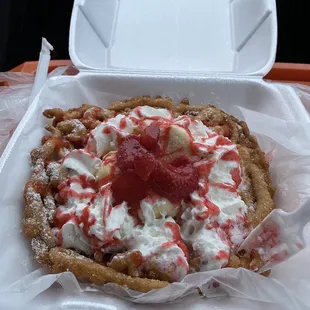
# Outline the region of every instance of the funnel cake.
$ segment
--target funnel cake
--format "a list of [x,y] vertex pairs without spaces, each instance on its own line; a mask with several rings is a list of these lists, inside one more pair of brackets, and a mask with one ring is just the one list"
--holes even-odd
[[191,106],[186,98],[176,105],[170,98],[144,96],[115,102],[106,109],[87,105],[65,111],[56,108],[44,111],[44,116],[53,120],[45,129],[50,133],[42,138],[41,146],[31,151],[32,173],[24,191],[26,205],[23,222],[25,235],[30,239],[36,260],[55,273],[71,270],[78,279],[99,285],[111,282],[142,292],[167,286],[169,282],[180,281],[189,273],[229,267],[243,267],[257,272],[265,264],[257,252],[238,252],[238,247],[251,231],[274,209],[273,196],[275,191],[270,179],[269,168],[264,155],[245,123],[210,105]]

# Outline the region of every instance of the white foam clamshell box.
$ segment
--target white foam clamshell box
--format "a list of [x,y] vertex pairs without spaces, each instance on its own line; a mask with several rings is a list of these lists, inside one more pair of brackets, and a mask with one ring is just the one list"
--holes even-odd
[[[14,134],[0,162],[0,195],[2,203],[0,207],[0,220],[1,226],[0,239],[4,249],[0,255],[0,301],[13,296],[2,289],[39,267],[32,258],[32,253],[27,241],[22,237],[20,220],[23,212],[22,189],[29,175],[29,152],[38,145],[46,122],[41,115],[46,108],[57,107],[66,108],[77,107],[84,103],[106,106],[115,98],[145,95],[170,95],[175,99],[189,97],[191,104],[211,103],[239,117],[241,112],[236,106],[268,115],[271,121],[310,123],[309,116],[291,87],[263,82],[262,78],[271,68],[274,62],[277,38],[277,28],[275,0],[75,0],[71,21],[69,49],[72,62],[82,71],[76,76],[62,76],[49,79],[41,90]],[[166,309],[167,305],[138,305],[104,293],[81,293],[67,292],[55,284],[30,303],[28,309]],[[287,288],[281,284],[278,292],[265,298],[259,295],[255,301],[239,298],[230,299],[226,296],[212,299],[200,299],[194,296],[182,300],[182,304],[168,305],[174,309],[249,309],[278,309],[277,300],[272,300],[272,295],[289,296],[286,302],[288,307],[294,305],[294,309],[303,309],[304,304],[297,301],[286,292]],[[288,261],[275,269],[272,281],[285,283],[291,288],[297,284],[288,281],[293,273],[298,273],[295,260],[291,266]],[[19,287],[21,291],[26,287],[30,297],[35,288],[27,286],[26,281]],[[282,196],[284,208],[290,210]],[[48,287],[47,280],[41,284]],[[16,304],[19,295],[15,294]],[[262,292],[258,285],[257,292]]]
[[272,67],[275,57],[277,37],[277,30],[275,1],[270,0],[134,0],[77,0],[74,5],[70,35],[70,51],[71,59],[77,67],[86,70],[97,70],[111,73],[162,74],[171,76],[178,74],[200,76],[218,73],[236,76],[244,75],[249,76],[264,76]]

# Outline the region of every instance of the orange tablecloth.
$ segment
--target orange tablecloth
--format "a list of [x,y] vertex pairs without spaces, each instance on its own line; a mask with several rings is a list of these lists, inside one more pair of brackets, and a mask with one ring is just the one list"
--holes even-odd
[[[310,86],[310,65],[306,64],[277,63],[276,62],[269,74],[264,78],[267,79],[284,82],[290,82],[304,84]],[[24,72],[35,73],[37,66],[37,61],[31,62],[26,62],[22,64],[11,70],[11,71],[16,72]],[[51,71],[60,66],[69,66],[73,63],[69,60],[51,60],[49,70]],[[68,73],[70,75],[70,69]]]

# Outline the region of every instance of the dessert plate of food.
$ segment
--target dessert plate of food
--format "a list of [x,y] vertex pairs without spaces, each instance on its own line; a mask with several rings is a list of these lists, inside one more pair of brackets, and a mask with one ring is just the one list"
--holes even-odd
[[46,109],[43,114],[52,121],[46,128],[49,133],[41,138],[42,145],[31,152],[32,174],[25,187],[24,194],[26,205],[23,222],[25,235],[29,238],[37,261],[56,273],[68,270],[74,273],[77,278],[97,285],[112,282],[137,291],[145,292],[167,286],[169,282],[179,282],[189,273],[212,270],[227,267],[243,267],[257,272],[265,263],[257,252],[238,252],[238,248],[247,236],[275,207],[272,198],[275,191],[271,181],[268,164],[254,137],[250,133],[246,124],[212,106],[191,106],[186,99],[175,105],[167,98],[138,97],[123,101],[115,102],[107,108],[86,105],[65,111],[58,109]]
[[[23,197],[19,199],[19,221],[24,239],[19,237],[18,242],[22,249],[21,257],[35,260],[20,272],[1,293],[9,295],[17,290],[31,299],[57,282],[68,289],[73,282],[81,291],[96,290],[112,293],[137,302],[165,302],[194,293],[211,297],[225,294],[236,297],[251,296],[257,287],[267,295],[258,301],[269,301],[272,286],[285,293],[285,287],[272,278],[266,278],[271,271],[263,268],[268,262],[261,248],[241,249],[241,245],[251,233],[284,199],[290,204],[292,200],[283,187],[287,180],[268,167],[272,156],[272,163],[279,157],[283,166],[284,159],[275,152],[266,154],[262,151],[269,150],[279,142],[259,137],[260,144],[248,128],[247,121],[263,114],[255,112],[251,117],[245,112],[245,122],[213,105],[192,105],[187,98],[177,101],[165,96],[140,96],[112,101],[103,105],[82,104],[67,108],[55,100],[41,107],[31,107],[28,113],[36,116],[27,120],[29,125],[14,143],[24,163],[30,159],[22,174]],[[9,206],[10,194],[6,194],[7,185],[3,183],[3,202]],[[2,168],[2,177],[13,154],[6,155]],[[17,162],[11,169],[13,175],[19,170],[21,164]],[[299,187],[298,175],[290,179]],[[280,196],[275,197],[275,188],[280,185]],[[278,119],[269,116],[276,125]],[[288,303],[295,298],[288,295]],[[80,284],[73,281],[73,274]],[[307,170],[307,155],[304,159]],[[13,261],[18,259],[13,253]],[[29,273],[41,266],[39,270]],[[282,178],[285,183],[278,182]]]

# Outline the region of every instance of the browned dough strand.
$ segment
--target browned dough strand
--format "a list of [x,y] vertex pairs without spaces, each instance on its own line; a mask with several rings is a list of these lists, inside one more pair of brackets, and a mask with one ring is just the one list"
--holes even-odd
[[52,271],[58,273],[70,270],[78,279],[100,285],[109,282],[115,283],[128,288],[142,292],[147,292],[156,289],[162,288],[168,285],[168,282],[156,280],[128,276],[113,269],[102,265],[75,253],[74,251],[58,248],[54,248],[49,251],[49,256],[51,263],[50,267]]

